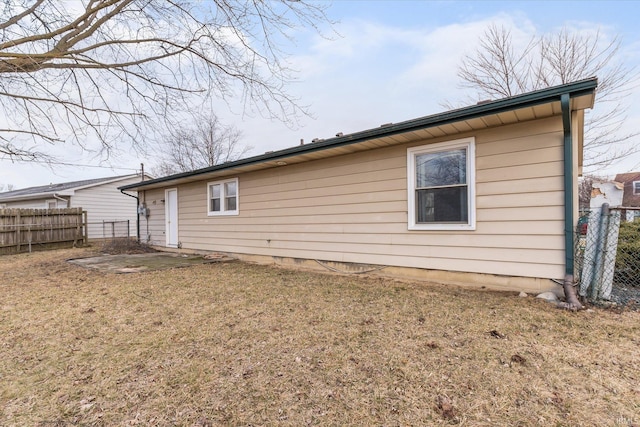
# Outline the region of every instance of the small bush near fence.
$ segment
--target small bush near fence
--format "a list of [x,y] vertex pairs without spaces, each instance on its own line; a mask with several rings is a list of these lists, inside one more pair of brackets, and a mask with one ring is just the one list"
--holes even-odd
[[637,219],[632,222],[624,222],[620,224],[615,269],[614,282],[630,286],[640,287],[640,220]]

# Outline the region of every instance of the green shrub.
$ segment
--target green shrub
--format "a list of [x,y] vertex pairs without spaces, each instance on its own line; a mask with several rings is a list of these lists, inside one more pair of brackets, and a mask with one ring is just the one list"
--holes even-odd
[[618,244],[616,258],[616,282],[634,286],[640,286],[640,220],[637,219],[632,222],[621,222],[618,240]]

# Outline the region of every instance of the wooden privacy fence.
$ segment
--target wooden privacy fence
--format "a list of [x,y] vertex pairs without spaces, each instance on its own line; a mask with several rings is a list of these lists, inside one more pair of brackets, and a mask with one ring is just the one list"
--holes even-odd
[[64,209],[0,209],[0,254],[7,254],[76,246],[84,244],[87,240],[86,231],[86,213],[80,208],[68,208]]

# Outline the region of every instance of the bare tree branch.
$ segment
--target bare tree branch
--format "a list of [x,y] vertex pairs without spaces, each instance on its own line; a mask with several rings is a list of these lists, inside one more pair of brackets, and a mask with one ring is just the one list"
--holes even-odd
[[20,13],[14,16],[9,17],[5,22],[0,23],[0,30],[4,30],[9,27],[16,24],[21,20],[29,15],[34,13],[37,9],[45,0],[37,0],[30,7],[25,9]]
[[587,113],[585,127],[585,150],[584,159],[585,167],[591,172],[598,171],[640,150],[640,144],[629,144],[630,140],[639,136],[640,132],[623,132],[623,127],[628,106],[625,102],[638,76],[637,70],[628,68],[619,61],[620,41],[616,38],[607,42],[603,41],[600,33],[591,34],[570,33],[566,28],[555,33],[532,39],[522,47],[516,48],[510,30],[492,25],[486,31],[478,49],[474,54],[464,57],[458,71],[462,87],[473,89],[478,100],[507,97],[549,86],[568,83],[597,75],[599,82],[596,101],[597,108]]
[[511,34],[507,29],[491,26],[486,32],[476,56],[468,56],[463,59],[458,71],[458,75],[462,80],[462,86],[477,90],[481,96],[494,97],[509,97],[529,90],[532,84],[531,77],[534,65],[530,56],[534,49],[538,47],[540,41],[533,39],[519,52],[514,50],[511,40]]
[[327,23],[323,4],[305,0],[295,1],[213,0],[209,1],[149,0],[82,0],[77,2],[0,0],[0,115],[4,116],[0,138],[0,158],[23,159],[38,143],[54,144],[61,140],[89,149],[94,141],[106,155],[121,145],[144,147],[150,139],[160,139],[179,117],[185,117],[213,98],[228,100],[238,94],[247,110],[294,125],[307,109],[286,91],[295,74],[283,62],[282,42],[290,39],[292,30]]
[[203,113],[194,116],[191,125],[177,127],[159,146],[159,164],[152,169],[153,174],[160,176],[183,172],[187,172],[239,159],[247,154],[252,148],[240,143],[242,133],[232,126],[226,126],[222,124],[216,115],[212,113],[208,114]]

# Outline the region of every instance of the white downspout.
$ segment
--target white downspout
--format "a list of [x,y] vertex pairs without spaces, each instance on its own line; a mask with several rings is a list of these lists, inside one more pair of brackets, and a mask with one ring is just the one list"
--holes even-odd
[[69,207],[69,202],[68,200],[63,198],[59,196],[55,193],[53,193],[53,197],[58,200],[62,201],[66,203],[67,207]]

